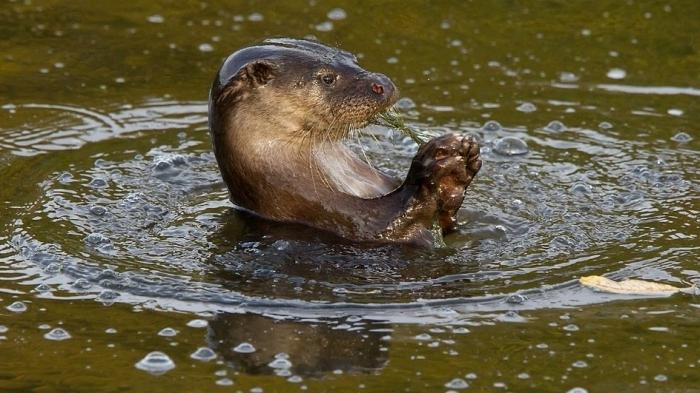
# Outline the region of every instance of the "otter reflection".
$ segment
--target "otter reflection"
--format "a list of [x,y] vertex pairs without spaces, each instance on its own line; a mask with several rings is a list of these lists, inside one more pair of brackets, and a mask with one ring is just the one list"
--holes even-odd
[[[337,370],[353,373],[364,373],[376,371],[384,367],[388,360],[389,341],[383,339],[388,333],[382,330],[387,328],[386,324],[341,321],[335,323],[320,321],[279,320],[254,314],[222,314],[210,322],[207,339],[211,348],[233,367],[249,374],[272,374],[276,369],[268,365],[277,358],[287,355],[286,359],[292,364],[288,370],[293,374],[303,376],[317,376]],[[232,349],[242,343],[251,343],[255,348],[255,352],[247,353],[238,353]]]

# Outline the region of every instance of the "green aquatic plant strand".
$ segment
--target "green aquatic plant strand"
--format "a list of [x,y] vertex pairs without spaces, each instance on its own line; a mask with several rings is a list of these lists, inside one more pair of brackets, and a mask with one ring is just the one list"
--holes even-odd
[[411,138],[416,143],[419,145],[425,144],[429,139],[428,135],[416,128],[406,124],[402,116],[398,112],[393,109],[390,109],[379,114],[371,123],[398,130],[402,134]]

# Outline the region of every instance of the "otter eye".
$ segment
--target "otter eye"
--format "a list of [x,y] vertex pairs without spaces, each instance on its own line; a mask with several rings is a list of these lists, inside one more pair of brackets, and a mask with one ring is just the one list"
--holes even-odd
[[323,83],[330,86],[331,85],[335,82],[336,78],[336,76],[332,74],[326,74],[320,77]]

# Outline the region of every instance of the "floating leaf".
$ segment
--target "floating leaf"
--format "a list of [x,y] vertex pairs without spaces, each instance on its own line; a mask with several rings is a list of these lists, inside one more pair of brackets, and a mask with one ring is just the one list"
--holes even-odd
[[693,291],[696,287],[684,288],[679,288],[671,285],[635,279],[628,279],[620,281],[616,281],[600,276],[584,276],[578,280],[583,285],[598,291],[621,294],[648,295],[660,295],[669,296],[675,293]]

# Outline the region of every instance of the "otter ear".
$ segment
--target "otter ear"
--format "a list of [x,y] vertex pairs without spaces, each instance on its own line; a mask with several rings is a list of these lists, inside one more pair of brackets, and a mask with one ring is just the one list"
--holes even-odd
[[266,84],[273,78],[276,67],[274,64],[268,61],[261,60],[257,60],[252,62],[248,63],[239,70],[237,77],[247,82],[252,87],[258,87]]

